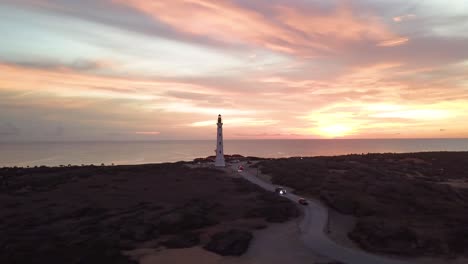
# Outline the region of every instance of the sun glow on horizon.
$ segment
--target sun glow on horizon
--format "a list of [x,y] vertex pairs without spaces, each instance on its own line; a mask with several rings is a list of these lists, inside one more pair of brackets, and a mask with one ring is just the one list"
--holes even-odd
[[328,138],[336,138],[348,136],[352,134],[353,134],[354,129],[352,127],[344,125],[338,124],[334,125],[324,126],[318,128],[318,134],[323,137]]

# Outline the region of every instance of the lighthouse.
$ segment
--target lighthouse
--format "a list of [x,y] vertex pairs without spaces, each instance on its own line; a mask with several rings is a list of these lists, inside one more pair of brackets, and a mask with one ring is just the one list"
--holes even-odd
[[218,115],[217,130],[217,134],[216,153],[215,166],[218,167],[225,167],[225,163],[223,146],[223,142],[222,125],[223,125],[221,115]]

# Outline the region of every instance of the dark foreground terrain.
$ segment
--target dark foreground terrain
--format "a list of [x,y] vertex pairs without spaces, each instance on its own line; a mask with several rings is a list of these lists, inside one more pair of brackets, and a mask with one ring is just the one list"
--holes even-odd
[[10,264],[21,263],[114,263],[132,263],[136,262],[123,255],[121,251],[144,247],[186,248],[199,245],[220,255],[240,255],[247,249],[252,236],[251,230],[265,227],[270,222],[283,222],[298,215],[294,204],[273,194],[265,191],[243,180],[229,177],[223,171],[207,168],[189,168],[182,163],[128,166],[90,166],[51,168],[0,168],[0,263]]
[[383,154],[352,155],[331,157],[295,158],[268,160],[259,163],[262,172],[271,175],[274,183],[293,187],[297,192],[319,198],[329,206],[344,214],[355,215],[358,220],[349,237],[365,249],[374,252],[412,256],[442,256],[447,257],[468,256],[468,184],[468,152],[435,152],[431,153]]

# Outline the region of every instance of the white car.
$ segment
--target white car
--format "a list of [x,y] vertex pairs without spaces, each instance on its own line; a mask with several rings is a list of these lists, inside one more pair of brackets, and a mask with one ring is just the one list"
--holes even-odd
[[282,187],[276,187],[275,190],[275,192],[279,194],[280,195],[285,195],[287,193],[285,189]]

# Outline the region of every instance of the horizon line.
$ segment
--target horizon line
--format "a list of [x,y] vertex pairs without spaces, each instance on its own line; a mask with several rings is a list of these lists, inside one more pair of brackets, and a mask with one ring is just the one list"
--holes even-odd
[[[311,140],[322,140],[326,141],[331,140],[468,140],[468,137],[423,137],[419,138],[252,138],[240,139],[236,138],[228,139],[224,139],[224,141],[256,141],[258,140],[263,141],[284,140],[282,141]],[[27,140],[5,141],[0,140],[0,144],[11,143],[76,143],[99,142],[116,142],[114,143],[123,142],[158,142],[181,141],[216,141],[212,139],[143,139],[111,140],[91,139],[88,140]]]

